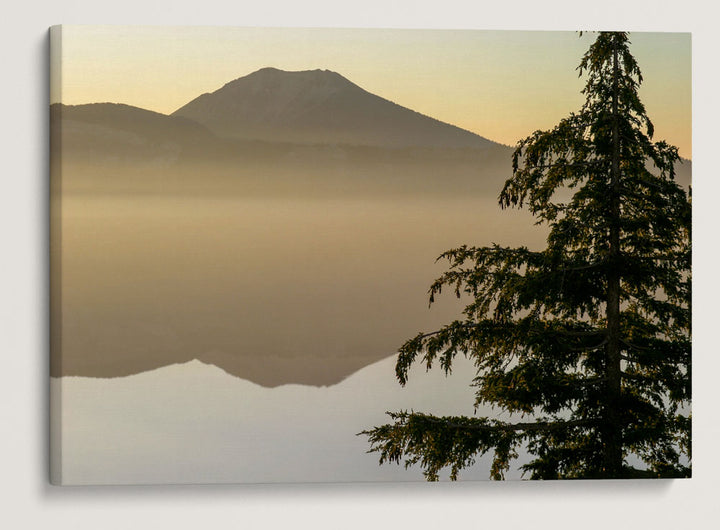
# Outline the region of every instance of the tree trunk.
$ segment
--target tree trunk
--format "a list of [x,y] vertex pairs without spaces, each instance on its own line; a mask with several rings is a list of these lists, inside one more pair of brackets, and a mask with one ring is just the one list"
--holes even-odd
[[619,478],[622,473],[623,456],[622,451],[622,428],[620,416],[621,376],[620,315],[620,179],[620,150],[618,97],[619,89],[619,71],[617,42],[614,42],[613,59],[612,134],[611,197],[610,211],[608,275],[606,316],[607,320],[607,360],[606,372],[608,384],[607,388],[604,436],[604,475],[608,478]]

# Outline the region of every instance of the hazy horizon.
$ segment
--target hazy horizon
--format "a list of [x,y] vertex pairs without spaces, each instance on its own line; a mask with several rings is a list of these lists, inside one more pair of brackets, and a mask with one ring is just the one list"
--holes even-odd
[[433,260],[446,249],[466,243],[519,243],[540,247],[545,229],[533,226],[528,212],[501,211],[493,199],[445,198],[440,205],[428,198],[379,197],[337,198],[215,198],[118,196],[114,198],[83,195],[64,199],[63,216],[61,354],[54,356],[52,374],[104,377],[126,375],[196,358],[219,366],[230,373],[270,387],[291,382],[320,385],[334,383],[363,366],[394,353],[404,340],[460,315],[461,304],[450,294],[429,310],[426,289],[444,267]]

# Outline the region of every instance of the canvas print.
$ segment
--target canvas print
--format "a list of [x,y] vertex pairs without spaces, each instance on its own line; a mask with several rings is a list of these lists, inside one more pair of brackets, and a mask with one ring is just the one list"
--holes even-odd
[[187,27],[57,26],[51,32],[51,482],[61,485],[660,478],[691,476],[691,35],[683,33],[563,32]]

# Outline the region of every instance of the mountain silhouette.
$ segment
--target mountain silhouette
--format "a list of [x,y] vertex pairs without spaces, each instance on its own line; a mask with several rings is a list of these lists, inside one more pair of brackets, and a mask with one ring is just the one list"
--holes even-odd
[[99,193],[223,194],[242,191],[244,195],[269,195],[318,196],[377,193],[399,195],[448,193],[495,194],[509,175],[510,148],[459,128],[422,115],[364,91],[337,73],[326,71],[285,72],[268,67],[230,83],[213,94],[201,96],[170,116],[119,103],[96,103],[80,105],[51,105],[51,147],[53,164],[64,163],[63,181],[66,190]]
[[291,72],[270,68],[264,68],[253,73],[230,82],[214,92],[201,95],[174,112],[173,116],[189,118],[205,126],[218,135],[237,138],[300,143],[339,144],[391,147],[487,147],[497,144],[468,131],[423,115],[368,92],[339,74],[328,70],[296,71]]

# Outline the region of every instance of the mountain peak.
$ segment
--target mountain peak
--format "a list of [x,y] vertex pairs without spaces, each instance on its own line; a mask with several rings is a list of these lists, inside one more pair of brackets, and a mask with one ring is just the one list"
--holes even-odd
[[218,135],[244,139],[312,144],[348,144],[393,147],[487,147],[491,142],[473,133],[420,114],[367,91],[336,72],[325,69],[286,71],[271,67],[266,67],[228,83],[213,93],[200,96],[173,113],[199,122]]
[[276,76],[280,77],[285,76],[293,76],[318,77],[322,76],[327,77],[331,77],[341,79],[345,79],[343,76],[336,72],[326,69],[298,70],[283,70],[275,67],[267,66],[269,67],[264,67],[240,78],[258,76]]
[[320,90],[324,89],[339,90],[352,87],[359,88],[337,72],[321,69],[293,71],[282,70],[274,67],[265,67],[245,76],[236,79],[228,83],[215,93],[234,89],[245,90],[254,90],[273,88],[281,89],[289,93],[300,90]]
[[336,72],[326,69],[298,70],[283,70],[275,67],[267,66],[269,67],[264,67],[243,77],[247,77],[259,75],[282,75],[305,74],[309,74],[320,75],[329,74],[333,76],[342,77],[341,75]]

